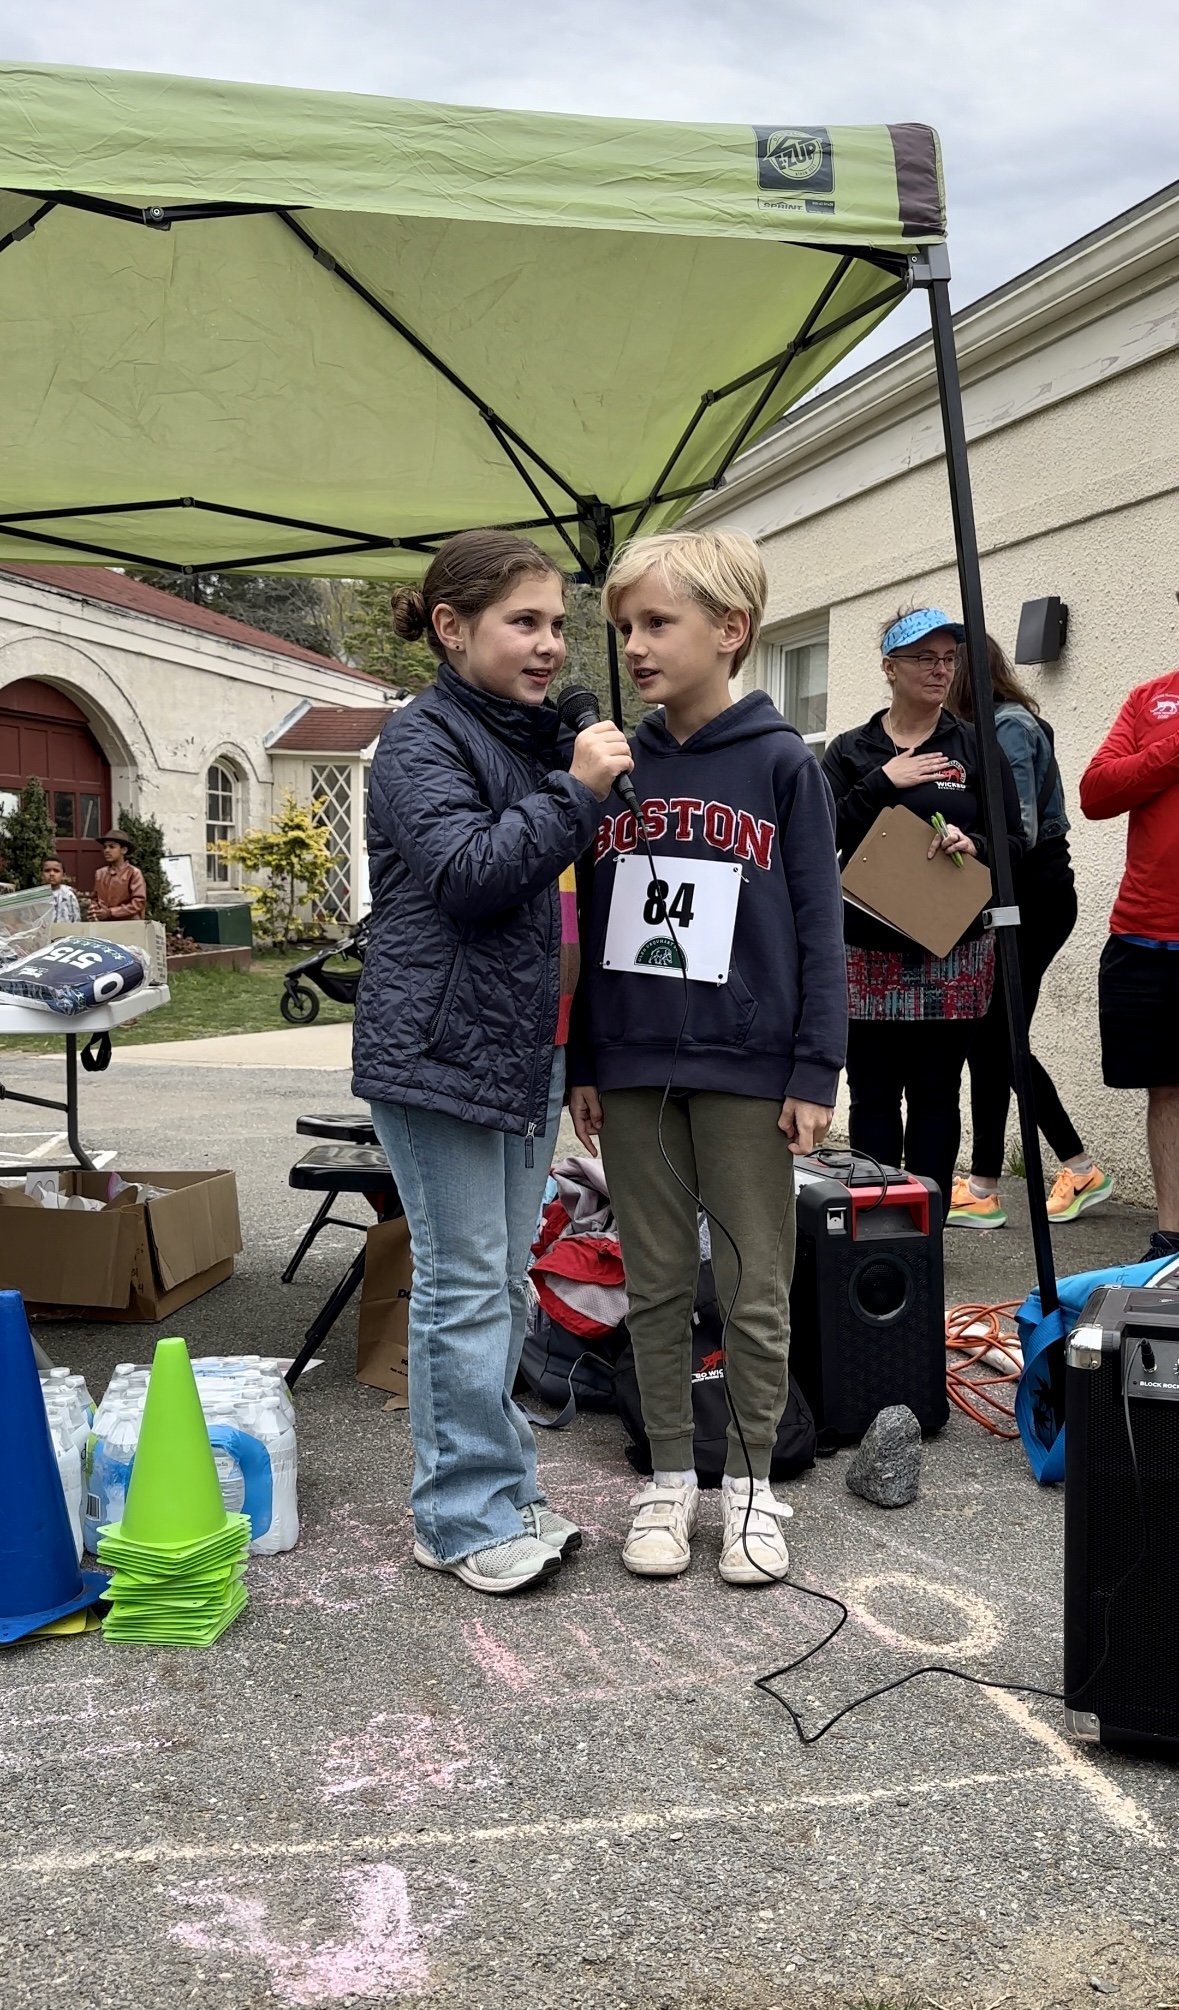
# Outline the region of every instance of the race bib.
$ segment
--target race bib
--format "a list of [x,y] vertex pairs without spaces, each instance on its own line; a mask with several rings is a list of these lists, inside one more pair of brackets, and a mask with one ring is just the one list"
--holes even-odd
[[653,862],[636,853],[617,858],[602,967],[634,974],[679,978],[686,964],[687,979],[715,985],[727,984],[743,869],[740,864],[656,856]]

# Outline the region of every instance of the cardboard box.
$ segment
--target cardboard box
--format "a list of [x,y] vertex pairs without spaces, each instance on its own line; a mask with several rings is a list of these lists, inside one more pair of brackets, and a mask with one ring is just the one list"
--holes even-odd
[[50,940],[68,937],[100,938],[144,951],[148,958],[147,981],[153,984],[164,984],[167,976],[166,929],[157,921],[124,920],[107,922],[88,921],[55,923],[50,925]]
[[[17,1188],[0,1188],[0,1287],[21,1290],[31,1315],[137,1321],[157,1321],[229,1278],[242,1247],[235,1176],[231,1171],[128,1171],[119,1169],[122,1180],[168,1189],[164,1197],[141,1204],[124,1203],[94,1213],[46,1210]],[[61,1190],[101,1199],[106,1198],[108,1174],[78,1170],[61,1174]]]
[[356,1377],[360,1382],[389,1392],[394,1400],[385,1408],[408,1408],[408,1322],[412,1275],[409,1227],[402,1215],[373,1225],[367,1232],[365,1269],[358,1326]]

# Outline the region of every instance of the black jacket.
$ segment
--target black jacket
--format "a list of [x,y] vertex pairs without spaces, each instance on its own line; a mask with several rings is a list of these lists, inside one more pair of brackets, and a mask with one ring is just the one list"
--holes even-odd
[[[898,790],[882,770],[897,752],[883,726],[884,710],[876,714],[863,725],[840,734],[828,746],[822,764],[835,799],[837,840],[842,868],[883,810],[899,803],[927,822],[937,811],[972,838],[980,861],[989,860],[984,830],[982,777],[974,728],[943,710],[936,731],[914,751],[944,754],[950,772],[945,780]],[[844,921],[846,942],[865,948],[896,949],[903,938],[885,924],[874,921],[861,910],[845,902]],[[1018,793],[1008,761],[1000,749],[1000,764],[1008,839],[1013,865],[1017,865],[1025,846]],[[984,931],[981,914],[960,940],[972,939]]]
[[369,945],[358,992],[353,1045],[353,1092],[363,1099],[407,1103],[503,1131],[530,1135],[545,1123],[559,1001],[560,912],[557,877],[589,844],[603,812],[597,797],[567,773],[553,706],[530,707],[477,691],[443,663],[437,683],[386,722],[374,758],[367,811],[372,916]]
[[[847,990],[832,803],[819,766],[795,729],[784,721],[765,692],[753,692],[722,712],[681,745],[669,734],[661,711],[644,718],[633,738],[634,782],[654,858],[741,867],[727,983],[689,982],[687,1021],[683,980],[605,967],[603,957],[618,863],[639,845],[635,817],[610,797],[596,843],[569,1078],[604,1088],[663,1087],[674,1069],[675,1087],[779,1100],[787,1096],[832,1106],[846,1049]],[[692,904],[670,908],[690,972],[693,963]],[[654,962],[661,928],[652,924],[652,941],[635,962]],[[705,890],[697,883],[690,891],[698,906]]]

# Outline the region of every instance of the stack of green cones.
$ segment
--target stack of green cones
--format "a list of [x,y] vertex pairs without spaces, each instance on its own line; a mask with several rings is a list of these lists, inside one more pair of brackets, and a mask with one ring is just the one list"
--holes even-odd
[[114,1572],[105,1594],[112,1602],[103,1624],[107,1639],[166,1645],[211,1645],[232,1622],[248,1602],[244,1579],[251,1533],[249,1518],[225,1512],[207,1428],[184,1340],[172,1337],[157,1344],[122,1521],[99,1532],[98,1560]]

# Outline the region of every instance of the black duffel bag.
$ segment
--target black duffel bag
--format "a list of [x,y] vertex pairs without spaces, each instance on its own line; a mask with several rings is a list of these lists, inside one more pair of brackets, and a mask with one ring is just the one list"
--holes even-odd
[[[692,1335],[692,1393],[694,1420],[694,1464],[701,1488],[719,1488],[726,1468],[728,1414],[721,1347],[722,1319],[711,1263],[704,1261],[700,1268]],[[778,1432],[770,1469],[770,1481],[787,1481],[815,1464],[816,1432],[813,1416],[804,1395],[791,1375],[787,1403]],[[626,1457],[639,1475],[650,1476],[652,1469],[650,1447],[644,1428],[632,1346],[627,1342],[614,1365],[614,1404],[632,1441],[626,1448]]]

